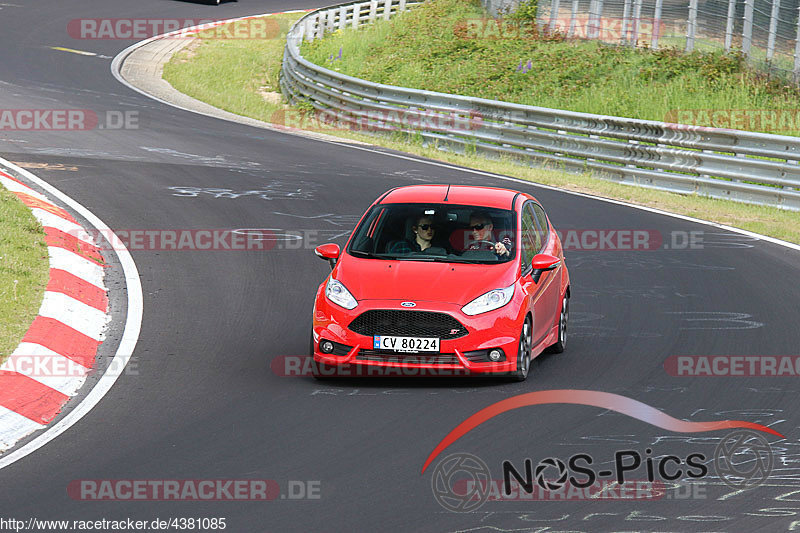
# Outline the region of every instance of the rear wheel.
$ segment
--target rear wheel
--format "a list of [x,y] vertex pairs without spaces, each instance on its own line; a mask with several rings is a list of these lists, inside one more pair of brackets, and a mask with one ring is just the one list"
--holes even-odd
[[511,375],[511,380],[521,382],[526,380],[530,371],[531,361],[532,335],[532,330],[530,317],[527,317],[523,325],[518,345],[517,368]]
[[567,328],[569,316],[569,289],[567,289],[562,300],[561,310],[559,315],[558,336],[557,342],[550,346],[549,351],[552,353],[562,353],[565,349],[567,338]]

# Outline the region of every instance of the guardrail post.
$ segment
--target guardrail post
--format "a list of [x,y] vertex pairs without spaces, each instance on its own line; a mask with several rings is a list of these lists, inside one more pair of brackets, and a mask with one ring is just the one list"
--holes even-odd
[[641,15],[642,4],[642,0],[634,0],[633,17],[633,28],[631,46],[636,47],[638,43]]
[[596,36],[595,14],[596,4],[597,0],[590,0],[590,4],[586,29],[586,38],[591,39],[596,39],[597,35]]
[[753,13],[754,11],[754,0],[745,0],[745,8],[743,30],[742,51],[745,56],[749,56],[752,42]]
[[662,15],[662,8],[663,0],[656,0],[654,11],[654,17],[652,27],[651,45],[651,49],[655,50],[658,49],[658,44],[662,27],[661,17]]
[[389,20],[391,15],[391,12],[392,0],[385,0],[384,4],[384,8],[383,19],[385,20]]
[[353,7],[353,12],[352,27],[356,29],[359,27],[360,21],[361,9],[364,4],[355,4]]
[[369,19],[368,18],[369,23],[374,23],[375,19],[376,19],[377,7],[377,0],[370,0],[370,4]]
[[770,18],[770,23],[768,41],[767,54],[766,56],[767,62],[771,62],[775,51],[775,42],[776,38],[778,17],[780,5],[780,0],[773,0]]
[[597,38],[601,40],[603,39],[603,18],[602,13],[603,15],[603,0],[596,0],[596,26]]
[[567,32],[567,38],[571,38],[574,36],[576,21],[579,5],[579,0],[573,0],[572,5],[569,28]]
[[686,44],[685,52],[692,52],[694,48],[696,33],[698,5],[698,0],[690,0],[689,9],[689,13],[687,29]]
[[342,30],[345,28],[346,22],[346,17],[347,7],[345,6],[341,6],[339,10],[339,14],[338,29]]
[[335,25],[335,17],[336,11],[335,9],[331,9],[329,10],[328,11],[328,17],[326,27],[326,33],[331,33],[334,31]]
[[794,70],[793,68],[794,79],[795,83],[800,82],[800,7],[798,7],[798,12],[797,27],[795,48],[794,57]]
[[315,17],[308,17],[305,22],[304,27],[304,39],[310,42],[314,40],[314,25]]
[[620,44],[628,44],[629,40],[629,28],[631,12],[631,0],[624,0],[623,11],[623,17],[621,29],[621,33]]
[[551,34],[554,32],[558,18],[559,10],[560,9],[559,0],[552,0],[551,5],[550,17],[549,26],[549,30]]
[[325,23],[326,11],[319,14],[317,19],[316,38],[320,39],[323,38],[325,30]]
[[406,0],[400,0],[398,8],[398,12],[404,12],[406,8]]
[[728,52],[731,50],[732,43],[733,29],[735,13],[735,6],[736,0],[728,0],[728,8],[726,20],[725,47],[725,51]]

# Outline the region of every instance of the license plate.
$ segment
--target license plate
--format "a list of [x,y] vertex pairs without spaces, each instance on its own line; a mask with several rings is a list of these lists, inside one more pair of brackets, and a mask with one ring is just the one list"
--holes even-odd
[[420,352],[439,352],[439,338],[400,337],[398,336],[388,336],[374,335],[374,349],[379,350],[385,350],[399,352],[409,352],[413,353]]

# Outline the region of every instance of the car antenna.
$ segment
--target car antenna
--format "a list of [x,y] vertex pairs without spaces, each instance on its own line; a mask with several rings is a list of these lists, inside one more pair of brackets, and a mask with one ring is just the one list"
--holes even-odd
[[446,193],[445,197],[443,201],[448,201],[448,197],[450,188],[450,184],[448,184]]

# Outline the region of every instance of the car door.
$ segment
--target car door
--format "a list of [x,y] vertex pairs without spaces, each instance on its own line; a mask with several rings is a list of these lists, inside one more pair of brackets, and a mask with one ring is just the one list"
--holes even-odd
[[541,284],[533,282],[531,261],[541,247],[541,239],[537,232],[535,217],[532,207],[532,202],[527,202],[523,207],[521,217],[521,246],[520,250],[521,266],[521,281],[522,288],[530,302],[530,307],[533,312],[533,322],[532,341],[534,346],[542,340],[542,333],[546,328],[546,322],[542,314],[546,311],[539,302]]
[[[538,330],[537,339],[534,343],[543,341],[555,322],[560,309],[560,285],[561,271],[562,265],[553,270],[543,272],[538,283],[535,307],[539,320],[534,329],[535,334]],[[536,227],[534,240],[537,247],[536,253],[542,253],[548,248],[550,228],[546,215],[542,207],[533,201],[527,205],[532,209]]]

